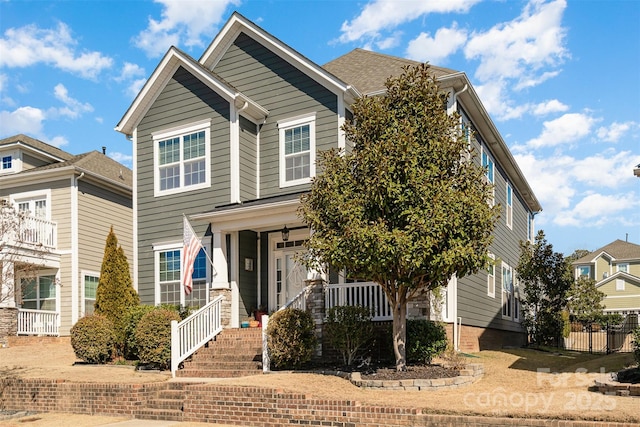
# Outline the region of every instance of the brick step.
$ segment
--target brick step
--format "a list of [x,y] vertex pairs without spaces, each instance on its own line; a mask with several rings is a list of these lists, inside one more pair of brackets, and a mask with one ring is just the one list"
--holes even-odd
[[253,361],[243,362],[234,361],[230,361],[218,362],[189,362],[184,364],[184,369],[207,370],[223,369],[225,370],[229,369],[234,370],[243,370],[262,369],[262,362]]
[[184,413],[180,410],[158,409],[146,408],[135,411],[134,417],[140,419],[154,420],[173,421],[183,421],[183,417]]
[[233,378],[247,376],[262,375],[262,369],[248,370],[217,369],[205,370],[201,370],[185,368],[177,371],[176,374],[177,377],[188,378]]
[[181,388],[179,389],[170,389],[162,390],[158,391],[156,397],[160,399],[171,399],[183,401],[185,398],[185,394],[184,390]]
[[156,399],[151,399],[146,402],[146,409],[176,410],[182,412],[184,404],[184,398],[180,399],[175,399],[171,398],[167,399],[163,398],[154,398]]
[[229,358],[246,361],[247,360],[254,360],[256,356],[262,356],[262,348],[252,348],[242,349],[244,351],[237,351],[241,349],[223,349],[216,348],[202,349],[198,351],[193,355],[192,355],[190,360],[194,361],[198,360],[207,361]]

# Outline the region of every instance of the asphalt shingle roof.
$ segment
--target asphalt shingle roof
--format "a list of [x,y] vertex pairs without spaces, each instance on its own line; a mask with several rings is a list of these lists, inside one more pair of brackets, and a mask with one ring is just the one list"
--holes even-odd
[[[420,64],[419,62],[407,59],[391,56],[358,48],[329,62],[322,67],[346,83],[353,85],[363,95],[379,92],[385,89],[384,82],[391,76],[398,76],[403,72],[402,66],[411,66]],[[430,69],[435,77],[440,77],[445,75],[457,73],[457,71],[451,69],[439,67],[431,65]]]
[[65,160],[72,159],[73,155],[58,148],[23,134],[20,134],[0,140],[0,147],[13,144],[20,143],[46,153],[52,156]]
[[623,241],[618,239],[613,242],[596,250],[581,258],[573,262],[573,264],[580,264],[589,263],[598,255],[603,252],[605,252],[616,259],[626,260],[633,259],[640,259],[640,245]]

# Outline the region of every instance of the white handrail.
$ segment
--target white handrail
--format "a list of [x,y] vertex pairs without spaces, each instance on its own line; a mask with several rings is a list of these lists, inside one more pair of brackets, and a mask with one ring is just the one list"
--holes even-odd
[[59,313],[52,311],[28,309],[18,308],[17,331],[17,335],[34,335],[59,336]]
[[305,311],[306,309],[306,295],[311,291],[311,286],[306,286],[308,287],[303,288],[300,292],[277,311],[283,310],[288,308],[297,309]]
[[171,371],[172,377],[174,377],[180,363],[213,338],[222,331],[221,313],[223,296],[219,296],[203,307],[180,322],[174,321],[171,322]]
[[20,242],[32,244],[40,244],[46,247],[55,248],[56,246],[56,235],[57,227],[56,223],[31,216],[23,216],[19,228],[19,238]]

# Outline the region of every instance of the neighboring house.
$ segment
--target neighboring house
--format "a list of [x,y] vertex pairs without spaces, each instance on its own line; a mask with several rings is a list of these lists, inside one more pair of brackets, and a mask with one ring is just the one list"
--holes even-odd
[[4,233],[0,260],[3,270],[3,296],[0,307],[18,307],[18,334],[68,335],[72,325],[81,317],[92,312],[108,232],[112,226],[130,262],[133,262],[132,239],[132,171],[124,166],[97,151],[74,155],[23,134],[0,140],[0,198],[3,204],[12,206],[18,214],[20,224],[18,233]]
[[[135,282],[143,304],[176,303],[201,306],[216,295],[227,296],[230,326],[236,327],[260,305],[271,311],[284,306],[305,288],[305,280],[318,278],[296,262],[294,256],[310,233],[297,216],[300,194],[307,191],[316,172],[315,161],[317,150],[351,147],[340,128],[351,115],[351,105],[362,96],[384,94],[385,78],[402,73],[402,66],[418,63],[358,49],[321,67],[235,12],[198,61],[172,46],[115,128],[133,141],[134,169]],[[431,68],[443,91],[449,94],[447,111],[461,113],[463,129],[475,131],[470,141],[483,165],[488,168],[487,179],[496,186],[491,202],[503,206],[490,256],[497,261],[490,271],[452,280],[446,292],[441,316],[448,322],[461,346],[468,349],[523,343],[524,336],[520,321],[519,295],[514,270],[519,257],[519,241],[534,238],[533,217],[542,209],[521,171],[464,73],[437,67]],[[201,251],[194,272],[194,292],[186,296],[180,284],[180,257],[183,244],[183,214],[188,218],[214,263],[210,265]],[[328,296],[358,288],[377,295],[376,285],[350,282],[337,272],[324,277]],[[411,314],[425,316],[429,311],[426,304],[411,304]],[[378,313],[377,319],[389,319],[389,313]]]
[[597,289],[603,292],[606,296],[603,302],[606,313],[635,314],[640,314],[640,245],[627,242],[618,239],[611,243],[588,254],[572,263],[575,269],[575,278],[586,277],[595,280]]

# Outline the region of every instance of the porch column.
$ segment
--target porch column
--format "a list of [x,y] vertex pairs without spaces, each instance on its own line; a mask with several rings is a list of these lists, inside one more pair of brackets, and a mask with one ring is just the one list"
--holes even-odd
[[229,279],[227,265],[227,258],[226,235],[221,231],[215,231],[213,234],[213,247],[212,251],[213,271],[212,289],[229,289]]
[[310,287],[306,302],[306,311],[310,313],[313,319],[315,326],[315,333],[318,343],[314,352],[314,358],[322,358],[323,326],[325,315],[325,297],[323,285],[324,282],[321,278],[316,279],[306,280],[306,285]]

